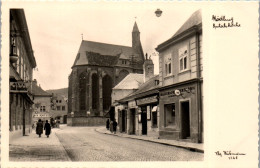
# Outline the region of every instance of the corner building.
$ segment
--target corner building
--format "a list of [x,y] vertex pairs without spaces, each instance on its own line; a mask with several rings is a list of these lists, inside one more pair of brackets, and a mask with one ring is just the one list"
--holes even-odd
[[33,70],[36,66],[36,62],[33,51],[28,28],[26,19],[25,14],[23,9],[10,9],[10,37],[10,41],[9,45],[10,49],[9,53],[9,80],[10,84],[9,97],[9,134],[10,140],[14,139],[21,136],[28,135],[31,131],[33,104],[34,104],[33,99],[32,83],[33,75]]
[[203,85],[202,42],[202,22],[201,11],[198,10],[186,21],[174,35],[173,37],[159,45],[156,49],[159,53],[159,78],[161,86],[159,89],[159,106],[160,110],[159,127],[159,137],[162,138],[178,140],[198,143],[203,141]]
[[130,73],[143,73],[144,56],[140,38],[140,33],[137,25],[135,21],[132,33],[132,46],[125,46],[109,44],[83,40],[81,44],[77,55],[73,65],[71,74],[69,76],[68,105],[68,113],[67,124],[70,126],[105,125],[105,120],[104,115],[109,112],[112,101],[111,95],[113,86],[115,86]]

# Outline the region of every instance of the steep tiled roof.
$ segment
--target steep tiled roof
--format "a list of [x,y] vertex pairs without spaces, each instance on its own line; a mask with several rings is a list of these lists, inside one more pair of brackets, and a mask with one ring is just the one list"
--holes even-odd
[[88,64],[91,65],[107,66],[114,66],[118,61],[118,57],[120,56],[113,56],[101,55],[97,53],[87,52],[86,53],[86,57],[88,61]]
[[138,90],[130,94],[124,98],[119,101],[124,101],[131,100],[131,99],[143,96],[143,93],[148,92],[150,93],[148,94],[152,94],[157,93],[156,88],[159,88],[159,85],[155,85],[155,80],[159,80],[159,75],[156,75],[150,79],[146,82],[141,85],[138,89]]
[[34,82],[32,82],[32,94],[35,96],[51,96],[51,94],[45,91],[39,86],[36,86],[38,85]]
[[127,59],[132,59],[130,58],[133,53],[134,53],[132,47],[117,45],[104,43],[89,41],[83,40],[80,46],[77,57],[74,63],[74,65],[82,65],[89,64],[88,59],[86,56],[87,51],[88,52],[95,53],[105,56],[117,56],[121,54],[123,54],[129,58]]
[[143,84],[143,79],[144,81],[143,74],[131,73],[127,75],[121,82],[116,85],[113,89],[135,89],[139,88],[140,85]]
[[202,23],[202,19],[201,10],[197,10],[197,11],[193,13],[190,17],[179,29],[173,36],[174,37],[178,35],[192,27],[196,25],[198,25]]
[[156,50],[160,49],[162,47],[167,45],[179,37],[176,37],[180,35],[191,28],[199,25],[202,24],[202,19],[201,10],[197,10],[197,11],[193,13],[190,17],[178,30],[171,38],[166,41],[162,43],[157,46]]

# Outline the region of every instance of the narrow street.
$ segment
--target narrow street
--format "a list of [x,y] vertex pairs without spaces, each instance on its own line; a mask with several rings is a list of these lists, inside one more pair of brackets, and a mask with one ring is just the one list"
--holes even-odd
[[185,149],[149,142],[121,137],[113,136],[111,135],[101,134],[95,131],[96,127],[62,127],[56,134],[71,160],[74,161],[176,161],[174,160],[183,161],[195,160],[196,161],[203,160],[203,153],[193,152]]

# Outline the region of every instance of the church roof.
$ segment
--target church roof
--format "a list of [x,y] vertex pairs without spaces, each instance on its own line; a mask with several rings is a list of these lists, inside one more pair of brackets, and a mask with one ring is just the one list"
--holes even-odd
[[140,85],[142,85],[144,81],[143,74],[131,73],[127,75],[121,82],[116,85],[113,89],[138,89]]
[[[113,58],[110,58],[113,60],[111,60],[108,58],[110,61],[110,62],[117,61],[118,57],[119,55],[123,54],[125,58],[123,59],[131,59],[131,54],[132,56],[134,52],[132,48],[132,47],[117,45],[104,43],[89,41],[83,40],[80,46],[80,48],[76,59],[74,63],[74,65],[80,65],[91,64],[87,55],[87,53],[96,53],[97,55],[101,55],[105,57],[116,57],[117,59]],[[116,62],[114,62],[115,65]]]

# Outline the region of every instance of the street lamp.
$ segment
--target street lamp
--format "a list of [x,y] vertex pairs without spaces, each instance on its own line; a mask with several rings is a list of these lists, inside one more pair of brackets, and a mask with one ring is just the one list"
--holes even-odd
[[155,11],[156,16],[159,17],[161,16],[162,12],[159,8]]

